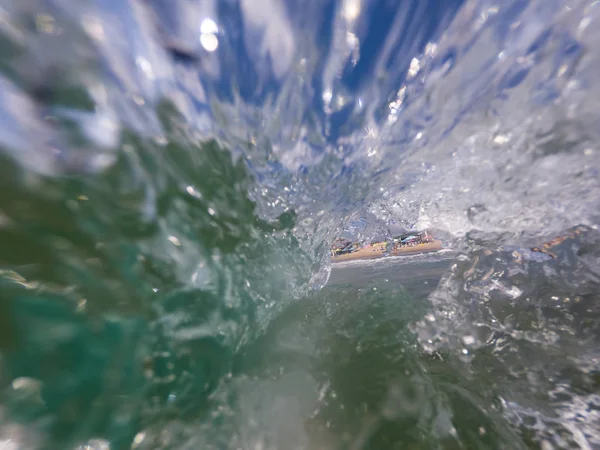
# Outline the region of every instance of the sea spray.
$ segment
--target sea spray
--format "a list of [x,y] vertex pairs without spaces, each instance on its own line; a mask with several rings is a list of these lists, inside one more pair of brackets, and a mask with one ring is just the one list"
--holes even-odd
[[[550,240],[580,223],[593,235],[598,219],[597,34],[598,6],[592,1],[422,2],[394,5],[366,1],[233,3],[52,1],[27,1],[1,3],[0,248],[2,261],[1,332],[4,437],[22,446],[67,448],[84,444],[95,448],[140,446],[148,428],[160,434],[159,447],[177,446],[195,433],[189,424],[207,423],[229,404],[220,384],[237,382],[236,356],[259,337],[280,313],[328,280],[329,241],[359,212],[368,211],[410,229],[440,228],[463,254],[430,299],[433,319],[449,309],[459,314],[469,334],[452,335],[445,326],[417,331],[418,343],[429,356],[429,339],[451,343],[448,353],[467,366],[481,339],[468,321],[478,319],[476,301],[466,310],[460,299],[499,296],[517,307],[529,286],[564,287],[559,299],[571,299],[579,287],[552,278],[555,264],[591,280],[599,263],[591,256],[565,257],[564,263],[533,262],[519,287],[508,268],[513,250],[535,260],[553,256],[529,250],[543,233]],[[568,418],[566,431],[581,448],[596,443],[593,430],[581,430]],[[471,435],[465,418],[454,436],[446,415],[433,416],[449,440]],[[579,394],[556,410],[577,420],[572,404],[585,401]],[[540,446],[559,442],[560,432],[530,438]],[[511,424],[528,423],[518,407],[509,407]],[[474,286],[460,282],[472,267],[479,278]],[[534,402],[519,406],[534,417],[542,407]],[[397,405],[389,405],[387,417],[398,418]],[[462,390],[456,395],[480,411]],[[500,429],[505,430],[505,418],[495,411]],[[582,257],[590,271],[577,272]],[[389,392],[404,392],[395,380]],[[558,399],[565,386],[552,387]]]

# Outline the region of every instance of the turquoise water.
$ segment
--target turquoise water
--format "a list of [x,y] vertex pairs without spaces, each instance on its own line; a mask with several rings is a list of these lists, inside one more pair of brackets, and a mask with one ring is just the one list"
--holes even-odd
[[[27,0],[0,4],[0,447],[14,449],[377,449],[596,448],[600,445],[598,324],[600,159],[598,155],[598,5],[591,1],[426,2],[328,1],[117,1]],[[331,266],[328,247],[334,237],[351,228],[365,239],[386,233],[391,227],[413,230],[431,229],[452,251]]]

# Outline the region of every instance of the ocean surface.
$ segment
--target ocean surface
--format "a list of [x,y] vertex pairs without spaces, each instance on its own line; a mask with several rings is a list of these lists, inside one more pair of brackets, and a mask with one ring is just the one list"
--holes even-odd
[[[0,0],[0,449],[116,450],[127,449],[599,449],[600,439],[600,3],[590,0],[410,0],[399,2],[384,0]],[[442,253],[331,265],[330,243],[349,230],[362,240],[384,235],[391,229],[430,230],[446,245]]]

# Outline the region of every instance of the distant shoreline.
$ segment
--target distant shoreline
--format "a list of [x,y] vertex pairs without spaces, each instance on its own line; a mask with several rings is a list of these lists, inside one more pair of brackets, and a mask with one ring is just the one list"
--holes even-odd
[[383,250],[369,246],[348,254],[332,256],[331,261],[334,263],[358,260],[367,260],[383,258],[394,256],[411,255],[438,251],[443,249],[442,242],[438,240],[435,240],[431,242],[418,244],[414,246],[405,246],[393,251],[386,255]]

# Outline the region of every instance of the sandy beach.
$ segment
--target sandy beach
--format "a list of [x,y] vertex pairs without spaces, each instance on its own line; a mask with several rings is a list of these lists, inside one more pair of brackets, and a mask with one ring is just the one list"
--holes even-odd
[[[332,263],[346,261],[365,259],[373,259],[386,257],[383,250],[381,248],[369,246],[348,254],[335,256],[332,257]],[[433,242],[419,244],[414,246],[405,246],[399,249],[390,252],[389,256],[397,256],[422,253],[437,251],[442,249],[442,242],[438,240],[431,241]]]

